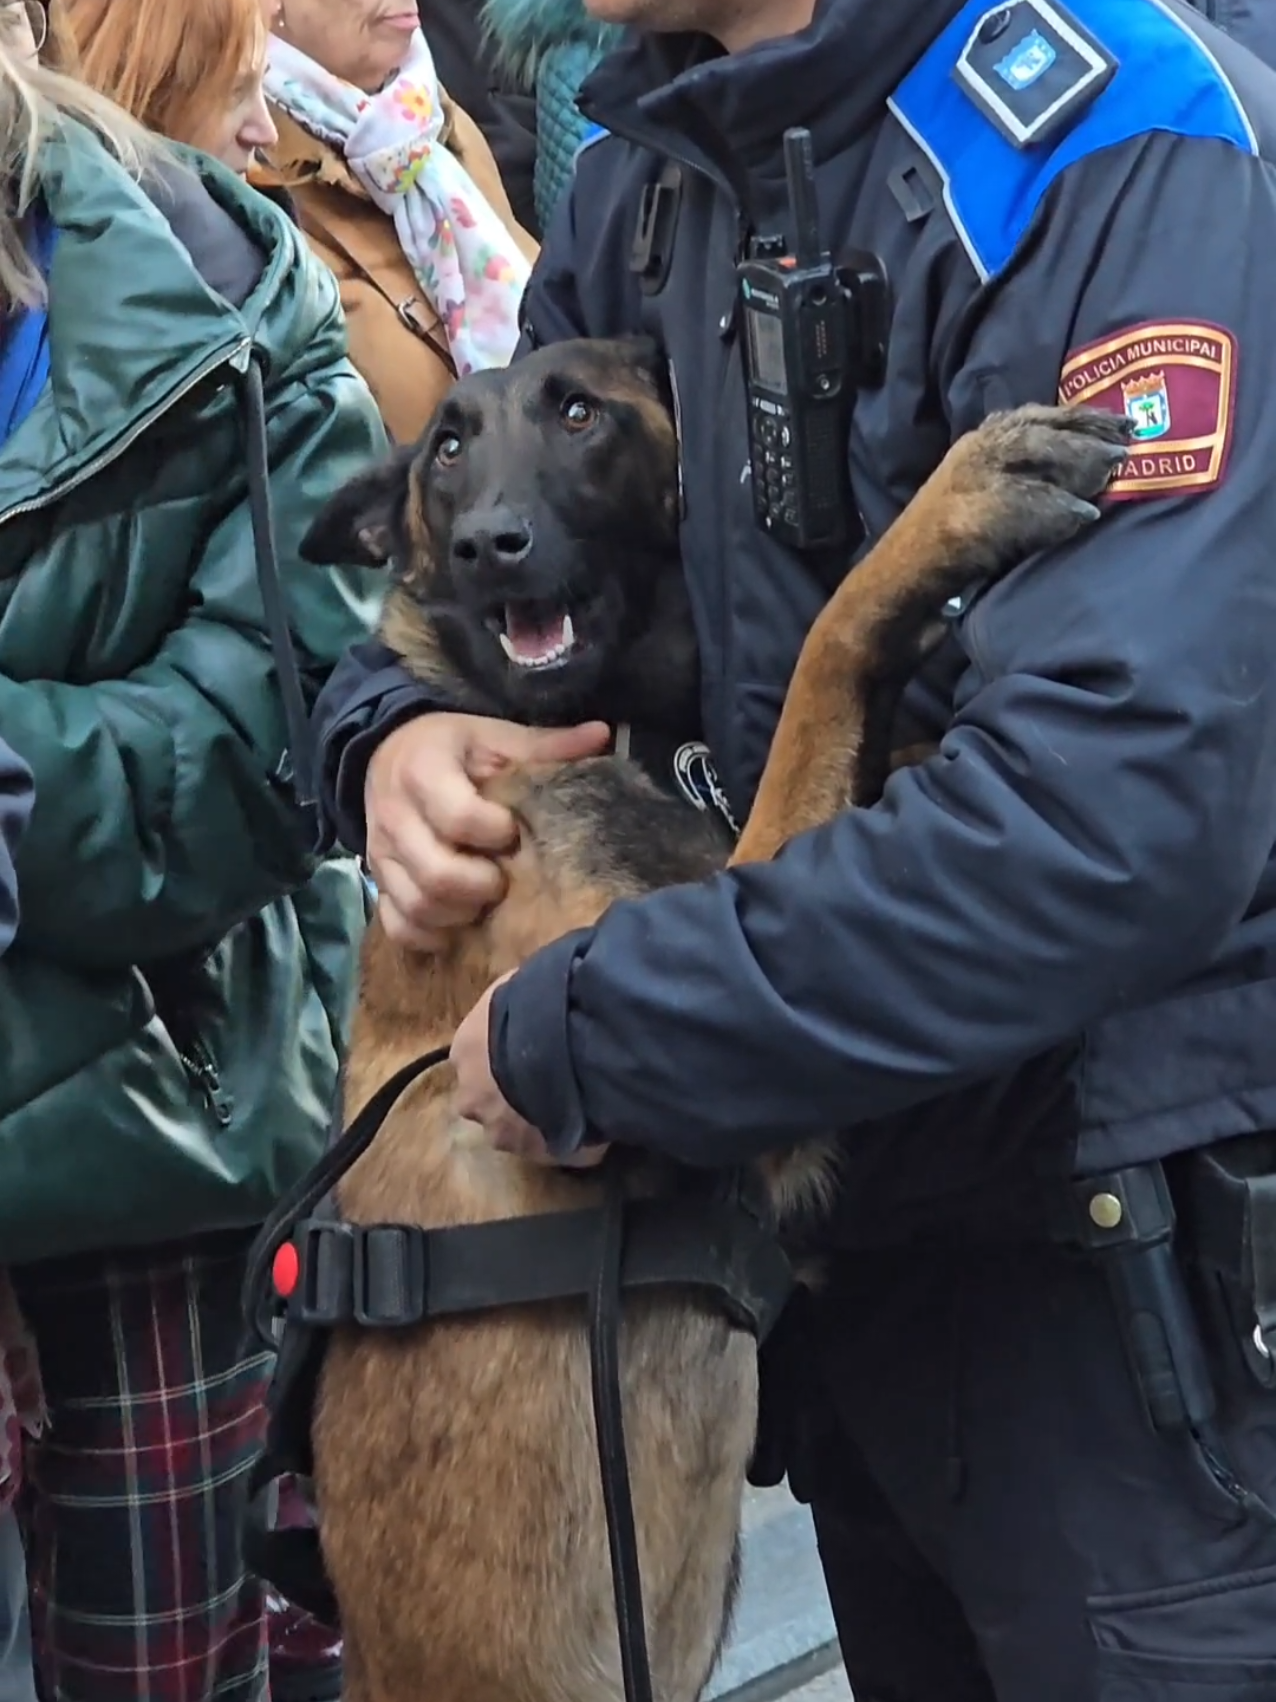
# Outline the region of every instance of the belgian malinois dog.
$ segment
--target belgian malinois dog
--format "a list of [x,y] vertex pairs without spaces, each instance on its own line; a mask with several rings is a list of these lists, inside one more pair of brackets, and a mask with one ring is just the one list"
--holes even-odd
[[[315,1417],[316,1484],[323,1550],[343,1618],[349,1702],[620,1702],[622,1681],[593,1423],[584,1310],[566,1304],[495,1312],[401,1332],[338,1331],[326,1356]],[[636,722],[685,713],[696,697],[695,646],[678,554],[677,444],[653,349],[628,341],[563,344],[458,383],[421,440],[336,494],[303,548],[310,559],[393,562],[382,633],[412,671],[460,707],[546,725],[595,717]],[[1035,406],[993,417],[957,443],[906,511],[835,593],[805,643],[751,817],[732,854],[718,826],[616,756],[500,776],[485,789],[513,810],[520,830],[504,900],[432,958],[395,947],[374,922],[367,939],[344,1089],[347,1121],[402,1064],[448,1039],[491,981],[564,932],[593,923],[612,902],[774,854],[787,839],[871,798],[885,765],[874,745],[880,709],[914,669],[942,602],[975,580],[994,578],[1098,518],[1095,502],[1124,456],[1124,424],[1113,416]],[[670,1290],[625,1303],[623,1399],[653,1679],[660,1702],[694,1702],[709,1680],[733,1598],[741,1498],[757,1412],[756,1344],[709,1305]],[[411,1087],[338,1190],[348,1220],[449,1226],[576,1208],[600,1196],[600,1182],[498,1153],[452,1109],[452,1072],[443,1067]],[[828,1183],[831,1148],[818,1145],[773,1157],[763,1168],[779,1217]],[[622,1159],[636,1193],[677,1185],[666,1167],[632,1154]]]

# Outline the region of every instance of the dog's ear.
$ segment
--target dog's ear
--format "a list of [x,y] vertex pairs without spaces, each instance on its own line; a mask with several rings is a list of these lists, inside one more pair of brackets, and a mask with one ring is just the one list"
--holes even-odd
[[659,382],[664,383],[668,363],[660,344],[653,336],[645,333],[630,333],[618,339],[635,363]]
[[314,565],[387,566],[393,549],[395,525],[408,497],[414,448],[402,448],[380,463],[351,478],[326,501],[299,543],[300,558]]

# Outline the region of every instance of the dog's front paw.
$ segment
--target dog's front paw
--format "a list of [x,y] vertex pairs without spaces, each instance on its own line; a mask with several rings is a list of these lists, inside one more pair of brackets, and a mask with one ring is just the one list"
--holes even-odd
[[989,577],[1004,573],[1032,554],[1063,544],[1100,516],[1096,501],[1126,460],[1131,425],[1123,417],[1087,408],[1031,405],[992,415],[953,446],[946,463],[948,493],[959,532],[959,547],[972,568]]

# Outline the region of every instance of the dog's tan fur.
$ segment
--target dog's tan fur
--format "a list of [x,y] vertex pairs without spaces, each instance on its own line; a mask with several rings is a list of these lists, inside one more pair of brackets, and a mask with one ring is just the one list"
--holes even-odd
[[[617,1702],[622,1693],[582,1310],[563,1304],[485,1314],[403,1333],[339,1331],[327,1354],[313,1432],[324,1556],[342,1609],[349,1702]],[[693,1702],[707,1681],[723,1634],[733,1586],[741,1497],[757,1412],[754,1342],[682,1292],[627,1304],[623,1356],[624,1409],[656,1696],[663,1702]],[[906,513],[843,584],[811,631],[795,674],[756,803],[732,862],[770,859],[791,836],[830,820],[849,805],[885,630],[905,597],[949,595],[952,563],[1009,526],[1019,415],[961,439]],[[565,931],[594,922],[615,899],[638,895],[634,877],[610,852],[593,777],[615,772],[619,759],[603,758],[565,768],[505,775],[486,789],[514,809],[521,830],[503,902],[436,959],[400,951],[374,923],[367,942],[346,1082],[347,1120],[403,1064],[449,1037],[492,980]],[[599,1196],[599,1182],[500,1155],[452,1109],[453,1077],[445,1066],[411,1087],[338,1191],[342,1211],[352,1222],[475,1223],[577,1207]],[[780,1211],[828,1180],[830,1151],[820,1143],[763,1166]],[[406,597],[392,603],[385,632],[411,665],[428,674],[438,655]],[[710,872],[722,860],[714,837],[686,811],[686,879]],[[659,794],[634,774],[624,784],[649,791],[654,812]]]

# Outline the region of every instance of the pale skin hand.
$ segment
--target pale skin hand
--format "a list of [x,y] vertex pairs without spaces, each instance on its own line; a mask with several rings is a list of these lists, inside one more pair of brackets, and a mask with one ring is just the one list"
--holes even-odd
[[511,1107],[501,1093],[492,1074],[489,1049],[490,1004],[497,988],[517,971],[510,971],[492,984],[462,1022],[453,1039],[450,1055],[456,1074],[457,1087],[454,1103],[459,1114],[481,1125],[495,1148],[536,1163],[586,1169],[597,1165],[607,1153],[606,1145],[592,1145],[560,1160],[551,1155],[541,1134]]
[[370,760],[365,785],[368,866],[378,889],[378,912],[388,937],[402,946],[427,952],[441,950],[449,930],[469,925],[504,896],[505,878],[494,857],[514,850],[518,832],[510,810],[481,796],[477,786],[512,765],[577,760],[604,751],[611,735],[605,723],[593,722],[562,730],[532,729],[490,718],[437,711],[413,720],[386,736]]

